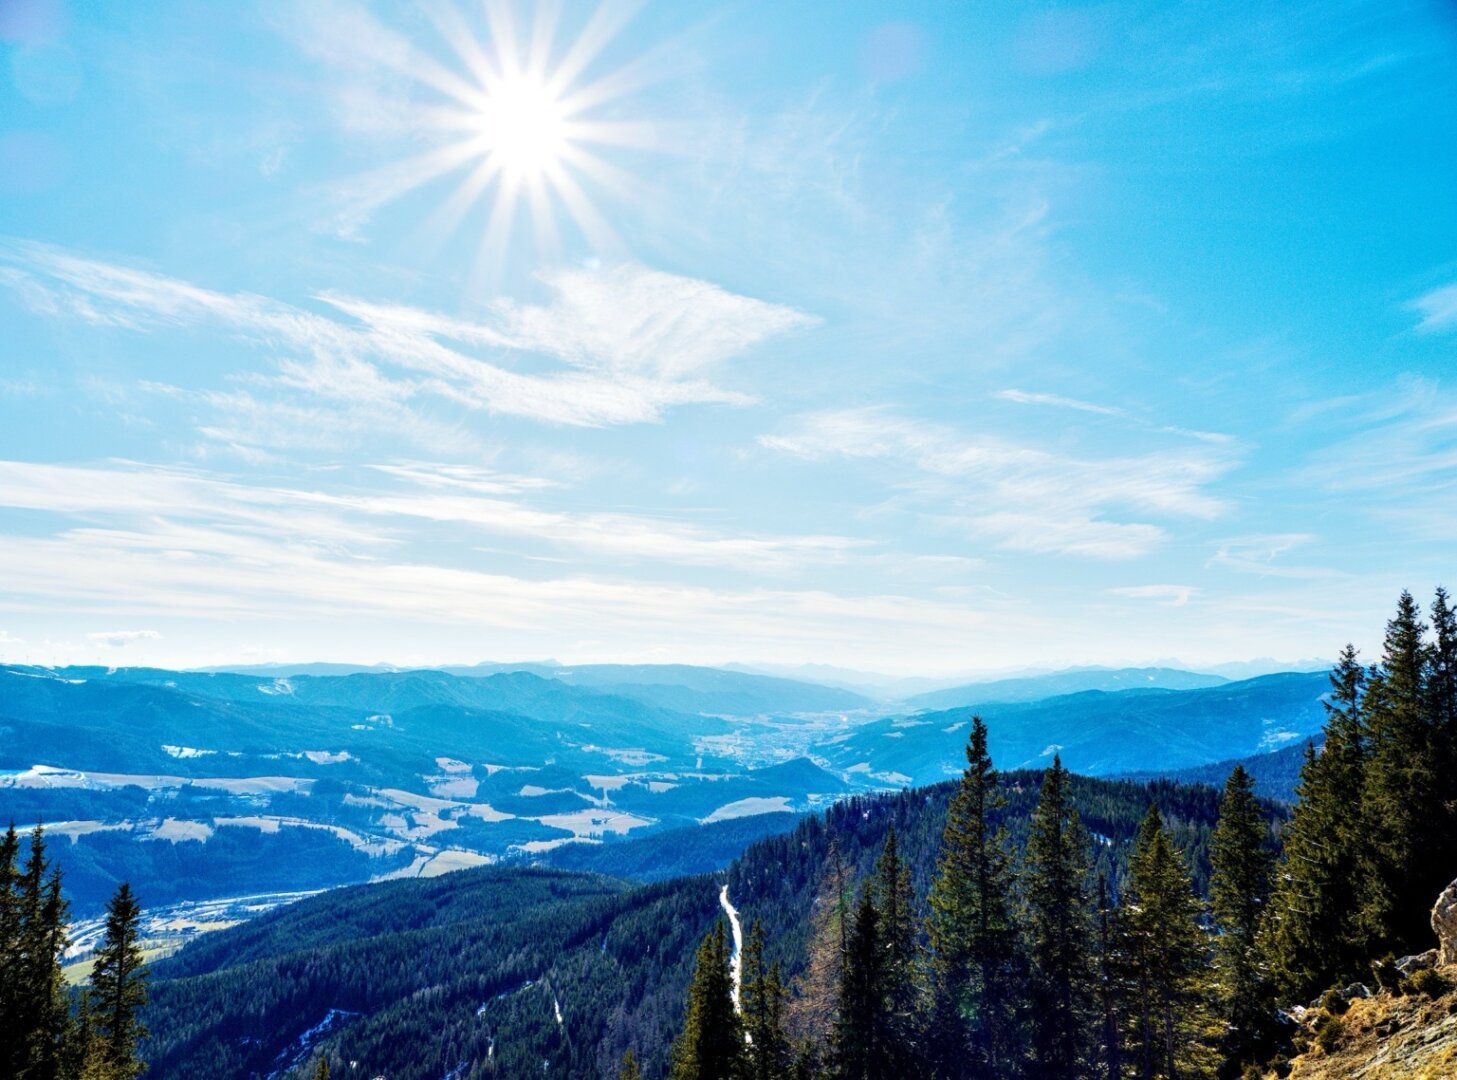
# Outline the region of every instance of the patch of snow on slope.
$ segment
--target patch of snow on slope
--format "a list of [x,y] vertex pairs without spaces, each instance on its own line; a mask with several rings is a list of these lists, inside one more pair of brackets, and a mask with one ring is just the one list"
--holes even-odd
[[171,757],[178,759],[193,759],[217,754],[216,750],[196,748],[176,745],[162,744],[161,749]]
[[724,820],[746,817],[769,813],[788,812],[792,810],[791,799],[780,795],[779,797],[751,797],[735,801],[719,807],[708,816],[702,819],[702,823],[706,824]]

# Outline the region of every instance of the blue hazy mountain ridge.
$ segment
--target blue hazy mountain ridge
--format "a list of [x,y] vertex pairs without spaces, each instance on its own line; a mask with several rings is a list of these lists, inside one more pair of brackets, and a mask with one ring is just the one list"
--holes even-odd
[[[331,675],[137,669],[0,667],[0,818],[51,826],[78,914],[93,912],[120,880],[129,878],[149,904],[338,885],[396,873],[429,874],[482,861],[535,857],[568,840],[604,841],[607,848],[672,830],[773,813],[803,813],[856,790],[936,781],[961,771],[969,707],[910,715],[873,712],[861,696],[784,679],[679,666],[596,665],[537,674],[518,670],[458,675],[436,670],[363,670]],[[1039,701],[983,704],[999,766],[1040,766],[1057,746],[1070,766],[1091,774],[1174,770],[1223,761],[1296,741],[1319,729],[1324,674],[1270,677],[1191,690],[1092,691]],[[719,829],[715,846],[729,852],[747,827]],[[650,871],[640,852],[631,877]]]
[[988,722],[991,751],[999,766],[1011,769],[1043,767],[1057,751],[1071,770],[1089,775],[1108,775],[1138,771],[1163,772],[1246,756],[1302,741],[1319,732],[1325,716],[1323,701],[1330,684],[1325,672],[1272,674],[1234,683],[1187,690],[1151,689],[1082,692],[1028,702],[986,702],[908,716],[886,718],[862,725],[823,750],[833,767],[907,778],[902,782],[929,783],[959,773],[964,766],[962,750],[970,717],[975,711]]
[[1139,781],[1165,779],[1188,784],[1201,783],[1217,786],[1222,785],[1236,765],[1242,766],[1253,780],[1256,794],[1264,798],[1286,802],[1295,802],[1307,745],[1313,745],[1318,751],[1324,741],[1322,735],[1317,733],[1308,740],[1301,740],[1279,749],[1265,753],[1179,769],[1156,771],[1141,770],[1123,774],[1124,778]]
[[[470,666],[450,665],[428,669],[457,677],[476,678],[523,672],[548,679],[684,711],[740,716],[774,713],[816,712],[865,709],[873,705],[872,699],[853,690],[796,679],[696,665],[640,665],[604,664],[565,666],[553,661],[514,663],[487,662]],[[327,664],[269,665],[212,669],[218,673],[291,678],[308,675],[367,675],[408,673],[408,669]]]
[[[0,715],[8,732],[2,767],[20,769],[36,764],[119,773],[163,770],[184,775],[237,775],[240,759],[267,757],[270,772],[307,773],[303,752],[350,753],[333,775],[373,765],[377,771],[408,758],[410,775],[433,770],[435,757],[447,755],[509,765],[541,763],[546,757],[582,749],[565,735],[572,727],[589,744],[609,742],[678,760],[693,758],[689,742],[694,736],[727,732],[727,723],[717,717],[671,712],[625,698],[591,692],[518,672],[472,680],[428,672],[295,678],[283,682],[136,669],[107,673],[105,669],[65,668],[36,677],[35,673],[1,666]],[[212,752],[180,758],[166,746]],[[596,765],[609,765],[609,757],[593,756]]]
[[1133,689],[1157,689],[1182,690],[1215,687],[1231,681],[1224,676],[1163,667],[1133,668],[1100,668],[1092,667],[958,685],[915,695],[905,699],[907,705],[917,709],[937,710],[978,703],[1031,701],[1087,691],[1115,691]]
[[701,711],[739,716],[773,713],[822,712],[871,708],[872,699],[850,690],[791,679],[712,668],[683,665],[592,665],[555,670],[552,677],[573,685],[591,687],[675,708],[687,708],[693,701]]
[[728,721],[703,711],[679,712],[611,693],[517,671],[462,678],[437,671],[359,672],[335,676],[274,676],[133,669],[0,667],[0,774],[0,814],[24,825],[40,821],[71,841],[56,848],[79,914],[91,913],[120,880],[127,878],[150,903],[331,886],[439,863],[441,868],[521,854],[555,843],[685,826],[723,817],[804,810],[848,790],[843,780],[808,761],[751,769],[697,743],[735,730]]

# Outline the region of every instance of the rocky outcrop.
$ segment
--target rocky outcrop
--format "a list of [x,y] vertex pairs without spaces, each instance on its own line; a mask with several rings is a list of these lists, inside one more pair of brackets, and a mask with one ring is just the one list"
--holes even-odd
[[1439,952],[1434,948],[1423,953],[1402,957],[1395,962],[1395,966],[1400,975],[1407,978],[1418,971],[1435,967],[1439,959]]
[[1267,1074],[1270,1080],[1284,1075],[1291,1080],[1451,1080],[1457,1076],[1457,885],[1456,881],[1441,894],[1432,910],[1431,923],[1439,948],[1386,964],[1399,976],[1400,987],[1383,981],[1384,990],[1373,995],[1355,986],[1323,996],[1318,1006],[1290,1009],[1283,1014],[1304,1032],[1296,1042],[1306,1050],[1286,1065]]
[[[1457,1075],[1457,994],[1446,994],[1434,998],[1419,994],[1398,996],[1382,993],[1369,998],[1357,998],[1336,1021],[1336,1030],[1324,1041],[1313,1039],[1308,1051],[1291,1061],[1287,1080],[1449,1080]],[[1273,1080],[1281,1074],[1273,1071],[1267,1075]]]
[[1440,963],[1444,965],[1457,965],[1457,881],[1454,881],[1440,896],[1432,910],[1431,925],[1439,941]]

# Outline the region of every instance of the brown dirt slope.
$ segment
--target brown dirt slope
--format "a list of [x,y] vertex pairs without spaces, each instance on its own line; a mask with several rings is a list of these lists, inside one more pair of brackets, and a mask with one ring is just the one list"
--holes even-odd
[[[1370,998],[1353,1001],[1335,1031],[1312,1043],[1308,1051],[1291,1062],[1290,1080],[1454,1080],[1457,1076],[1457,988],[1434,998],[1422,995],[1394,996],[1385,992]],[[1441,972],[1450,983],[1457,984],[1457,968],[1447,967]]]

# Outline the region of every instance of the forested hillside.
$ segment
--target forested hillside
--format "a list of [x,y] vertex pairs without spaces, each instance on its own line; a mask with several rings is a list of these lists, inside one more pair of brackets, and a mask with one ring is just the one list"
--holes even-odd
[[1156,773],[1141,771],[1125,774],[1128,778],[1138,780],[1162,778],[1184,783],[1221,784],[1237,764],[1243,768],[1253,780],[1256,793],[1262,797],[1292,803],[1297,798],[1302,769],[1306,760],[1308,746],[1319,750],[1323,736],[1318,734],[1311,738],[1267,753]]
[[[1202,899],[1188,859],[1154,805],[1142,822],[1124,873],[1109,872],[1073,801],[1074,780],[1058,762],[1044,772],[1025,847],[1010,846],[995,817],[1005,798],[988,753],[988,730],[974,717],[966,769],[948,809],[932,879],[923,892],[896,832],[888,835],[870,872],[831,850],[810,928],[806,977],[786,982],[761,924],[751,927],[741,990],[735,989],[721,930],[701,943],[672,1069],[673,1078],[812,1075],[867,1080],[872,1077],[1205,1077],[1327,1075],[1321,1057],[1342,1051],[1363,1062],[1359,1076],[1409,1076],[1401,1065],[1378,1066],[1382,1041],[1413,1017],[1430,1032],[1403,1039],[1402,1061],[1415,1061],[1424,1043],[1442,1047],[1420,1066],[1421,1077],[1445,1076],[1436,1058],[1452,1061],[1447,1017],[1430,1009],[1386,1009],[1387,1021],[1351,1006],[1372,993],[1360,978],[1372,978],[1389,995],[1445,996],[1457,943],[1457,812],[1457,614],[1439,588],[1427,626],[1412,596],[1404,593],[1387,628],[1380,663],[1365,668],[1348,645],[1332,673],[1322,751],[1307,747],[1294,814],[1280,832],[1284,854],[1276,863],[1269,814],[1258,804],[1251,776],[1237,764],[1227,778],[1210,844],[1208,902]],[[1365,1028],[1346,1037],[1347,1010],[1366,1015]],[[791,942],[803,928],[794,923],[774,929]]]
[[[485,868],[427,881],[402,881],[332,892],[201,940],[155,968],[149,1052],[153,1076],[248,1075],[296,1065],[305,1073],[324,1054],[336,1071],[349,1060],[388,1077],[435,1078],[473,1062],[461,1075],[521,1076],[527,1064],[549,1076],[615,1075],[617,1059],[631,1048],[647,1076],[664,1076],[698,939],[722,912],[717,894],[724,883],[744,925],[759,920],[769,932],[771,954],[791,979],[806,966],[811,913],[833,849],[849,881],[872,867],[890,829],[900,835],[919,890],[931,877],[953,783],[927,789],[849,799],[784,834],[756,842],[721,877],[689,877],[641,888],[598,876],[542,870]],[[1208,882],[1208,840],[1217,816],[1218,794],[1213,788],[1073,778],[1072,792],[1098,842],[1099,866],[1120,881],[1140,821],[1155,802],[1165,810],[1172,835],[1193,854],[1198,881]],[[1042,775],[1025,771],[1000,778],[1007,805],[996,813],[1014,847],[1025,843]],[[1283,811],[1271,804],[1264,811],[1278,821]]]

